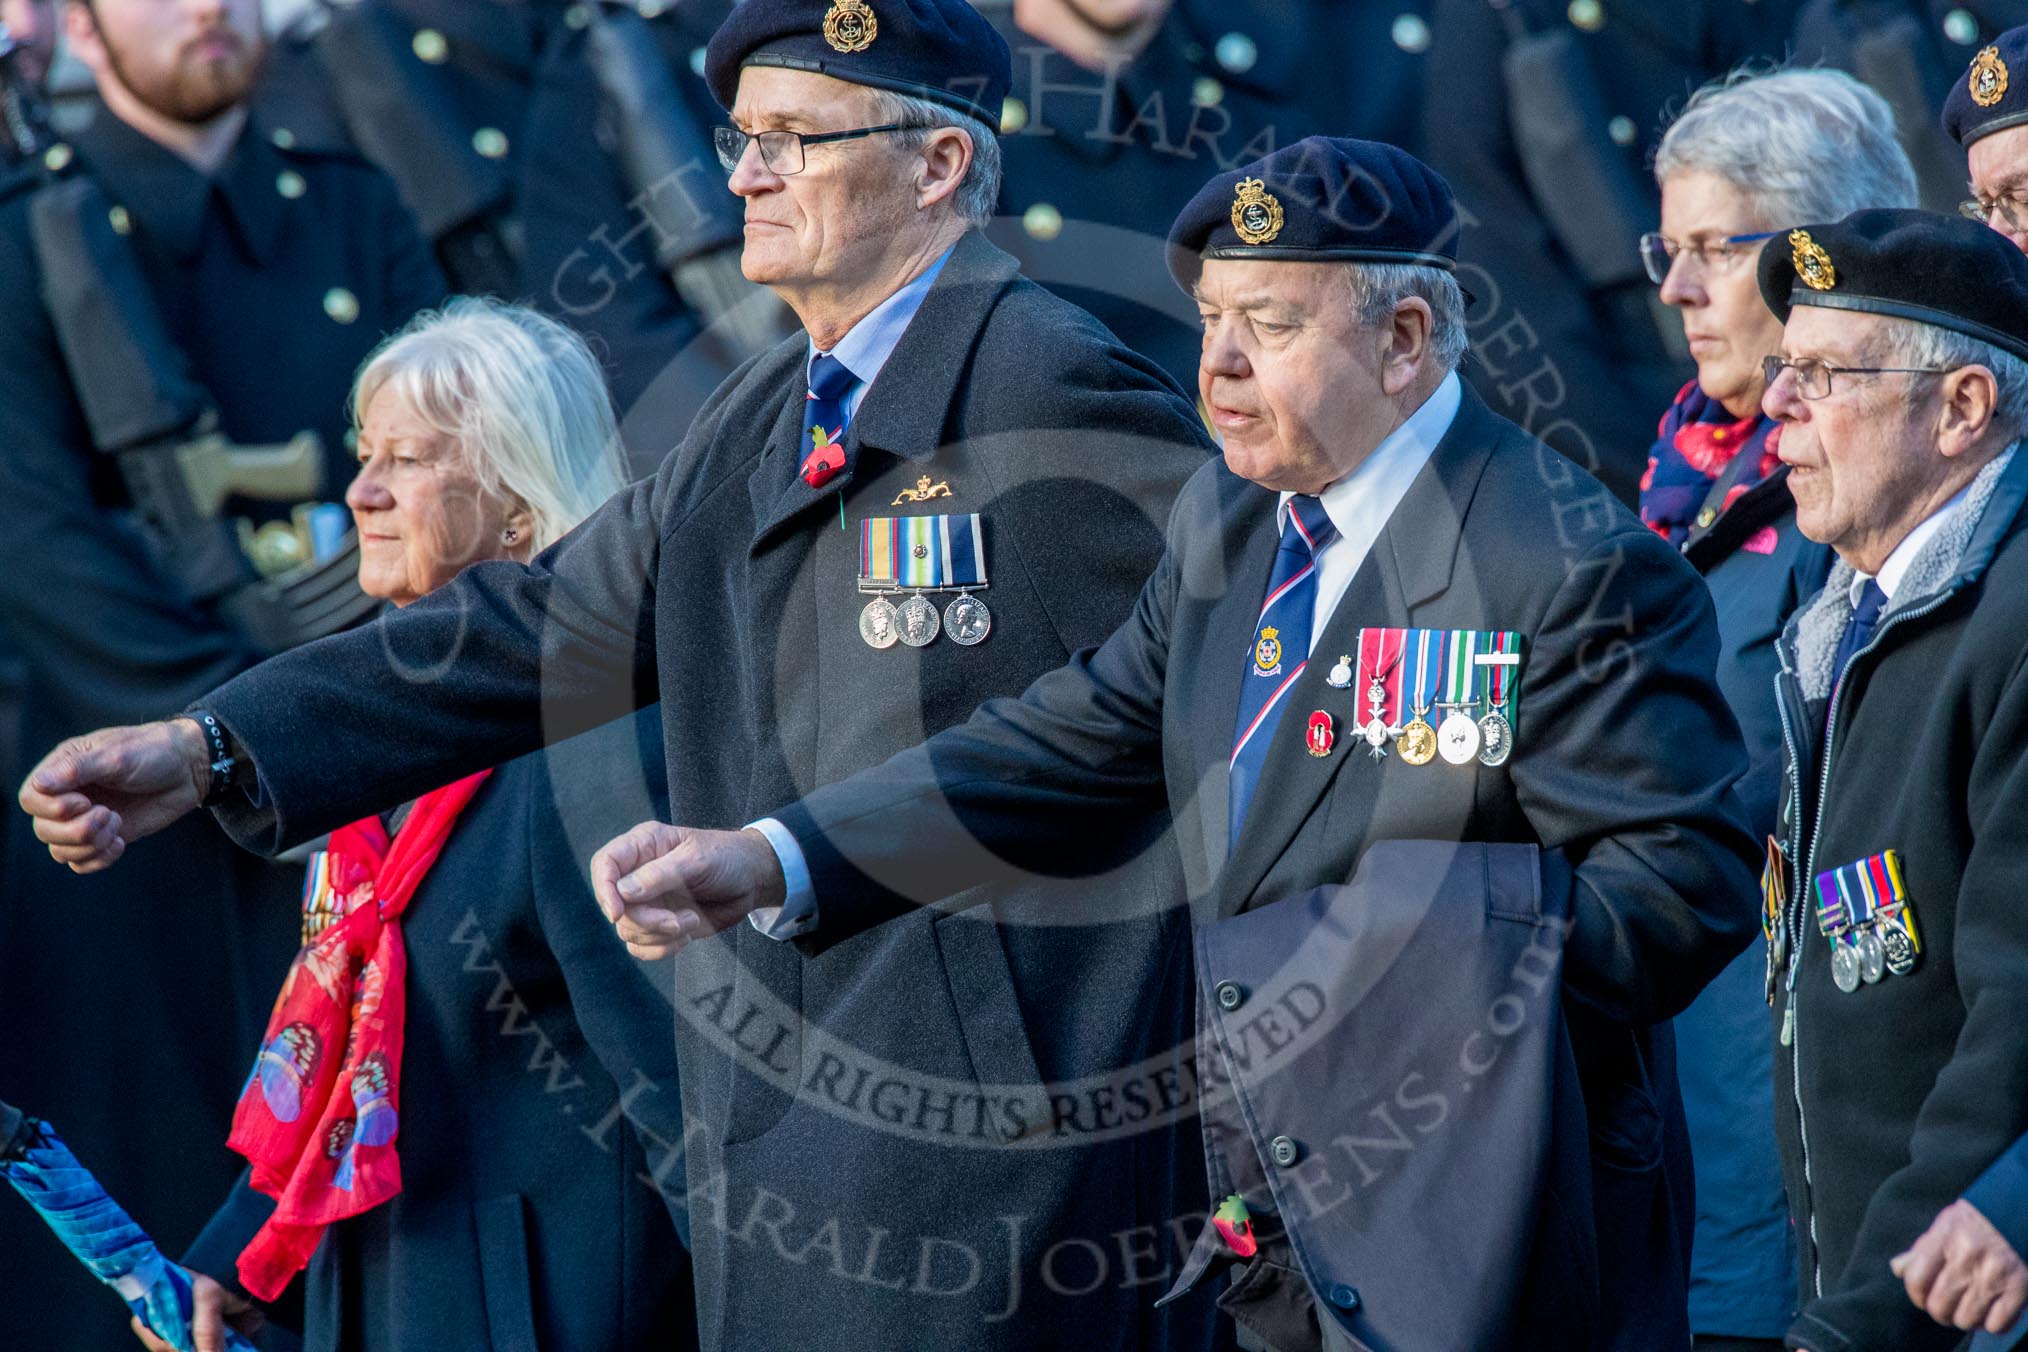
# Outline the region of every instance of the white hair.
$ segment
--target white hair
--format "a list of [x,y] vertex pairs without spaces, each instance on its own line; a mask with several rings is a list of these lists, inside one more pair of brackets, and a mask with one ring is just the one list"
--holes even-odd
[[972,161],[951,202],[957,214],[969,224],[979,228],[991,222],[998,202],[1002,175],[1002,153],[997,134],[980,119],[939,102],[882,89],[868,89],[874,96],[874,118],[877,123],[901,123],[906,129],[890,138],[903,150],[916,150],[926,143],[932,130],[954,128],[964,131],[972,143]]
[[1654,171],[1658,184],[1676,173],[1700,170],[1714,174],[1743,192],[1764,220],[1780,225],[1839,220],[1859,209],[1917,206],[1916,178],[1907,155],[1896,138],[1894,112],[1881,96],[1845,72],[1827,69],[1777,69],[1763,73],[1743,67],[1698,89],[1665,134],[1656,153]]
[[1456,369],[1467,351],[1466,308],[1461,286],[1451,271],[1424,264],[1390,263],[1353,263],[1344,266],[1353,304],[1361,327],[1372,328],[1389,322],[1400,302],[1416,296],[1430,304],[1432,323],[1428,343],[1430,357],[1446,373]]
[[1973,365],[1983,366],[1993,374],[1997,389],[1992,421],[1997,432],[2009,443],[2028,430],[2028,363],[1968,334],[1917,321],[1894,319],[1890,321],[1887,364],[1919,368],[1955,368]]
[[528,307],[477,297],[458,297],[436,310],[423,312],[378,347],[359,371],[351,401],[355,426],[363,424],[368,407],[381,389],[392,387],[430,427],[453,439],[482,488],[526,507],[532,520],[532,546],[537,552],[558,540],[625,484],[624,458],[602,371],[576,332]]

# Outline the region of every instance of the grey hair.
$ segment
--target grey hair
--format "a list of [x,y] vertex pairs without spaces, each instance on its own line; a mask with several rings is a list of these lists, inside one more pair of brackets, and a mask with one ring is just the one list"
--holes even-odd
[[1717,175],[1743,192],[1766,222],[1779,226],[1840,219],[1859,209],[1917,206],[1915,171],[1896,137],[1894,112],[1883,98],[1851,75],[1831,69],[1779,69],[1763,72],[1743,67],[1698,89],[1665,134],[1656,153],[1654,172],[1659,183],[1680,172],[1702,170]]
[[1888,362],[1903,367],[1954,368],[1972,365],[1984,366],[1994,375],[1997,391],[1992,421],[1998,432],[2010,443],[2028,430],[2028,363],[1987,343],[1956,331],[1916,321],[1892,319],[1889,327]]
[[542,550],[573,528],[626,483],[624,458],[602,370],[577,333],[531,308],[480,297],[457,297],[438,309],[419,314],[371,353],[356,379],[351,403],[355,426],[363,425],[370,402],[384,388],[394,389],[431,428],[453,439],[483,490],[515,500],[530,512],[534,550]]
[[1431,357],[1447,373],[1457,368],[1468,349],[1464,295],[1456,278],[1450,271],[1423,264],[1386,263],[1355,263],[1344,266],[1358,323],[1368,329],[1387,323],[1401,302],[1415,296],[1427,301],[1433,315],[1428,343]]
[[977,228],[991,222],[996,210],[1002,178],[1002,155],[997,133],[978,118],[932,100],[874,88],[874,121],[901,123],[908,129],[894,134],[892,139],[902,150],[915,150],[926,144],[932,131],[943,128],[955,128],[966,132],[972,144],[972,161],[952,201],[958,216]]

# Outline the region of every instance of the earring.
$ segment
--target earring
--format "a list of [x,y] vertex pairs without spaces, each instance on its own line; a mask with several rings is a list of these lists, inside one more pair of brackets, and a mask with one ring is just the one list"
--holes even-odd
[[518,528],[512,527],[507,527],[502,534],[503,542],[508,545],[513,545],[517,543],[519,538],[519,532]]

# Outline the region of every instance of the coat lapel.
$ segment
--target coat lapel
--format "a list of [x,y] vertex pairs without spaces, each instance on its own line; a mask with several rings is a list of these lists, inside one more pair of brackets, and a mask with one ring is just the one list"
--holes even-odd
[[[1453,424],[1388,520],[1323,629],[1307,669],[1293,687],[1270,746],[1262,782],[1217,890],[1221,910],[1229,914],[1242,909],[1349,761],[1362,762],[1338,791],[1369,800],[1348,819],[1366,822],[1382,776],[1355,728],[1364,719],[1367,674],[1356,670],[1358,633],[1361,628],[1417,626],[1419,610],[1453,590],[1464,541],[1464,521],[1484,468],[1501,436],[1501,425],[1467,387]],[[1331,715],[1336,743],[1326,757],[1309,756],[1306,743],[1310,714],[1319,709]],[[1328,671],[1341,654],[1353,656],[1355,671],[1350,688],[1335,691],[1327,683]],[[1230,705],[1236,710],[1237,675]]]

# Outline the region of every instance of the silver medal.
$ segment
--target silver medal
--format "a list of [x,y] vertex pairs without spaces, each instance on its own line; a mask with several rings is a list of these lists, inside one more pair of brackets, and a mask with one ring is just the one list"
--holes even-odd
[[1861,965],[1861,977],[1866,984],[1874,984],[1881,980],[1886,971],[1886,959],[1885,946],[1880,936],[1869,928],[1858,933],[1856,939]]
[[1856,991],[1861,983],[1861,960],[1855,948],[1843,943],[1834,943],[1832,963],[1832,972],[1834,983],[1840,991],[1848,994]]
[[859,628],[862,639],[870,646],[876,649],[886,649],[892,647],[898,639],[897,624],[897,613],[895,607],[883,597],[877,597],[863,608],[859,622]]
[[919,593],[910,597],[898,610],[898,628],[901,641],[909,646],[919,648],[926,646],[935,640],[941,628],[938,612],[934,604]]
[[1900,976],[1908,975],[1916,968],[1918,955],[1907,934],[1898,927],[1889,925],[1883,935],[1884,959],[1889,970]]
[[1439,752],[1446,761],[1454,765],[1466,765],[1479,753],[1481,740],[1479,725],[1465,712],[1454,709],[1439,725],[1437,729]]
[[1508,761],[1512,748],[1512,727],[1501,711],[1494,710],[1482,717],[1477,724],[1482,744],[1477,756],[1481,763],[1490,767],[1498,767]]
[[952,641],[963,646],[973,646],[984,640],[990,631],[992,623],[991,613],[984,603],[971,594],[961,594],[946,607],[943,614],[943,625]]

